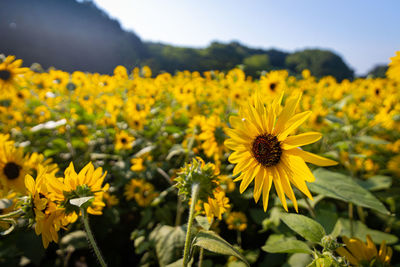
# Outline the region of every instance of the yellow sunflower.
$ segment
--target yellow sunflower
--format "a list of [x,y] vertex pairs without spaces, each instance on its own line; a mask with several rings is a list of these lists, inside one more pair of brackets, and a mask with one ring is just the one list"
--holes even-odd
[[107,172],[103,173],[101,167],[95,169],[92,163],[90,162],[78,173],[76,173],[72,161],[64,173],[65,177],[63,178],[47,179],[47,185],[50,192],[50,197],[55,201],[63,202],[62,203],[66,210],[65,212],[68,216],[74,212],[79,214],[79,210],[75,209],[75,206],[70,206],[69,200],[76,198],[94,196],[93,200],[87,210],[88,214],[98,215],[102,215],[102,210],[105,205],[103,201],[103,195],[109,188],[109,184],[102,185]]
[[13,190],[16,192],[25,193],[24,179],[29,170],[29,167],[28,163],[24,157],[23,148],[16,148],[13,143],[7,142],[0,142],[0,184],[7,190]]
[[336,251],[339,255],[345,258],[350,262],[351,266],[372,266],[371,264],[374,260],[377,265],[372,265],[375,266],[390,266],[390,262],[393,252],[391,248],[386,246],[386,242],[384,240],[381,244],[378,252],[377,249],[370,236],[367,234],[367,242],[365,243],[357,238],[352,238],[350,239],[345,236],[342,238],[347,247],[337,247]]
[[115,148],[116,150],[120,150],[122,149],[124,150],[131,149],[135,140],[135,138],[134,137],[129,135],[127,132],[123,131],[120,132],[116,134],[115,143],[116,141]]
[[0,90],[5,90],[17,83],[19,78],[20,78],[19,75],[29,70],[29,68],[23,68],[19,67],[22,65],[22,60],[15,60],[15,56],[7,56],[4,61],[0,63]]
[[298,210],[297,202],[291,184],[295,186],[309,198],[313,199],[307,187],[306,182],[313,182],[315,179],[305,162],[312,163],[321,166],[329,166],[337,164],[336,162],[305,151],[298,147],[316,142],[321,138],[321,134],[317,132],[311,132],[289,136],[294,131],[310,116],[311,111],[294,114],[302,94],[287,99],[285,107],[281,107],[283,93],[273,100],[272,104],[265,106],[257,94],[254,98],[253,104],[249,104],[241,109],[238,116],[230,116],[230,123],[233,129],[225,129],[230,138],[224,142],[226,146],[234,151],[229,158],[230,162],[236,164],[233,175],[241,174],[235,181],[241,181],[240,188],[240,193],[244,192],[251,182],[255,179],[254,198],[257,203],[263,192],[263,203],[265,212],[268,205],[269,193],[273,181],[278,196],[287,212],[286,195],[292,202],[297,212]]

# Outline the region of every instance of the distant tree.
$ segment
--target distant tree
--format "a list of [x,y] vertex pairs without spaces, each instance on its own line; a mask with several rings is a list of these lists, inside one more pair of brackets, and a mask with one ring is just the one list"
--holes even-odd
[[369,71],[367,75],[367,76],[371,76],[375,78],[385,78],[386,76],[386,72],[388,68],[388,66],[386,65],[377,65]]
[[337,55],[330,51],[325,50],[313,49],[310,49],[302,51],[296,52],[286,57],[286,64],[287,68],[297,73],[301,73],[301,71],[305,69],[309,69],[313,75],[319,78],[327,75],[331,75],[335,77],[339,80],[347,79],[352,79],[354,74],[353,70],[350,69],[344,62],[341,57]]
[[246,74],[255,77],[259,76],[261,71],[270,69],[271,67],[269,56],[266,54],[256,54],[245,58],[243,61],[243,65],[245,66],[245,70]]
[[210,66],[210,69],[227,70],[231,69],[242,62],[244,55],[239,52],[237,42],[225,44],[217,42],[212,42],[211,45],[204,50],[205,55],[207,58],[208,65]]

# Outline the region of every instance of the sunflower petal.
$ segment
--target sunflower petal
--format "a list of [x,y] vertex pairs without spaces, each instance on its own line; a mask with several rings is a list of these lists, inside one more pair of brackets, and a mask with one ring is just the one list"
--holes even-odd
[[309,144],[313,143],[321,139],[322,135],[321,133],[315,132],[309,132],[307,133],[300,134],[298,135],[290,136],[285,139],[282,144],[282,149],[287,150],[295,148]]
[[298,156],[302,158],[305,162],[311,163],[318,166],[331,166],[339,164],[337,162],[321,156],[305,151],[299,148],[294,148],[296,149],[291,149],[286,151],[287,154]]
[[279,142],[285,140],[288,135],[296,129],[303,123],[308,119],[312,112],[311,111],[307,111],[295,115],[286,123],[287,127],[281,132],[277,132]]

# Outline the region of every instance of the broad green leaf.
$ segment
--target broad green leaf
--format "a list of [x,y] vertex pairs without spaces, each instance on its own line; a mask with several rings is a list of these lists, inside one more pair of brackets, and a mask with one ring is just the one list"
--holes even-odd
[[95,198],[92,196],[88,196],[90,197],[85,197],[70,199],[69,203],[80,208],[82,205]]
[[280,235],[272,234],[268,239],[266,243],[262,248],[262,250],[263,250],[270,253],[301,253],[312,254],[311,250],[306,243],[303,242],[295,239],[294,237],[285,237],[284,235]]
[[313,183],[308,184],[310,190],[315,193],[324,195],[331,198],[338,199],[343,201],[352,203],[359,206],[372,209],[381,213],[390,214],[384,205],[371,193],[356,183],[352,178],[342,174],[329,171],[319,168],[313,172],[317,180]]
[[366,180],[359,180],[356,182],[364,188],[370,191],[376,191],[386,189],[391,187],[392,183],[392,178],[388,176],[378,175],[370,177]]
[[320,208],[316,210],[316,221],[318,221],[324,228],[326,232],[330,232],[333,230],[338,218],[338,213],[335,211],[329,210],[325,208]]
[[249,264],[242,254],[238,251],[230,244],[221,237],[214,232],[212,231],[208,231],[200,230],[196,236],[193,241],[193,246],[197,246],[218,254],[234,256],[246,263],[247,266],[251,266]]
[[312,259],[310,256],[310,255],[302,253],[295,253],[290,256],[288,260],[282,267],[302,267],[306,266],[311,263]]
[[183,251],[185,239],[185,230],[181,227],[174,227],[165,225],[161,226],[159,225],[151,232],[149,237],[151,241],[155,243],[155,249],[159,265],[161,266],[165,266],[174,262],[181,258],[183,255]]
[[356,137],[355,139],[361,142],[368,144],[376,145],[389,144],[389,142],[385,140],[376,138],[375,137],[367,136],[358,136],[360,137]]
[[315,243],[319,243],[326,234],[324,228],[317,222],[312,219],[302,215],[289,213],[287,214],[282,213],[281,216],[282,221],[290,228],[297,233],[307,240]]
[[211,225],[208,220],[207,217],[203,216],[196,216],[195,219],[200,226],[205,230],[209,230],[211,226]]
[[339,236],[356,237],[366,242],[366,235],[369,234],[374,242],[374,243],[379,244],[385,240],[387,244],[393,244],[397,242],[398,238],[394,235],[382,232],[377,230],[369,229],[366,225],[359,221],[353,221],[353,228],[354,236],[351,235],[350,224],[350,220],[342,218],[340,218],[337,222],[333,231],[331,235],[335,237]]

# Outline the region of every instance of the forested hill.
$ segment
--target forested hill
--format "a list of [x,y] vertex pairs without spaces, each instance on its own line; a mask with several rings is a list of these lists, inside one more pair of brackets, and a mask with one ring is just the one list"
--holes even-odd
[[160,43],[143,42],[135,33],[123,30],[118,21],[112,19],[90,1],[77,2],[73,0],[1,0],[0,5],[0,53],[13,54],[22,59],[28,66],[36,61],[46,68],[51,66],[68,71],[73,71],[77,70],[104,73],[111,73],[116,65],[123,65],[132,70],[133,66],[149,65],[155,74],[164,71],[173,73],[177,70],[203,71],[208,70],[227,70],[241,64],[249,75],[258,76],[261,70],[282,69],[287,69],[293,73],[300,73],[304,68],[308,68],[317,77],[332,75],[340,80],[353,77],[353,72],[343,61],[339,56],[330,51],[322,50],[308,50],[289,53],[273,49],[267,50],[250,48],[237,42],[225,43],[213,42],[207,47],[201,49],[178,47]]

